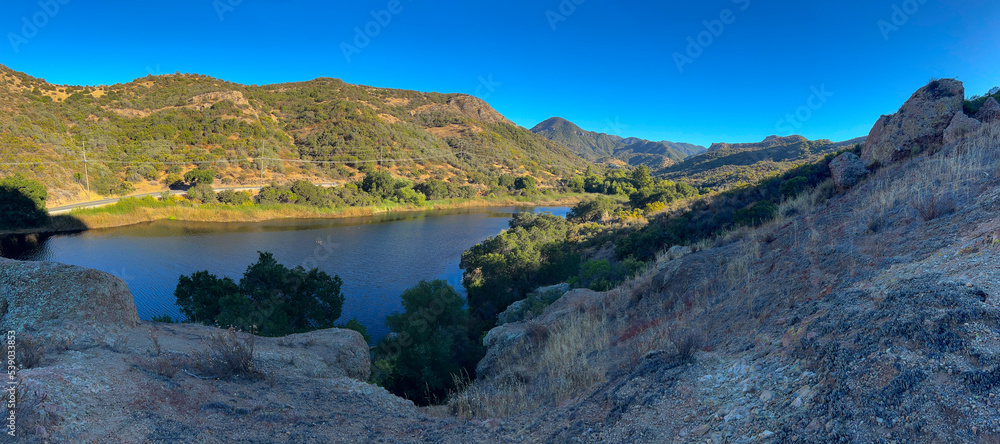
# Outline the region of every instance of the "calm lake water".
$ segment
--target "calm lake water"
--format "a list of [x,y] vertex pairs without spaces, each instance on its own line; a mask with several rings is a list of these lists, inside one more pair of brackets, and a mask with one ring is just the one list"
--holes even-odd
[[132,291],[140,317],[147,320],[154,316],[166,314],[175,319],[182,319],[173,295],[179,277],[203,270],[238,281],[247,267],[258,260],[258,251],[272,252],[279,262],[288,266],[314,267],[342,278],[345,301],[340,323],[355,317],[365,325],[376,341],[387,333],[382,320],[388,315],[402,310],[399,294],[421,280],[444,279],[464,294],[461,284],[462,271],[459,267],[461,254],[470,247],[505,230],[512,215],[521,211],[550,213],[564,217],[569,209],[539,207],[441,211],[420,213],[402,213],[363,218],[308,220],[283,220],[258,223],[200,223],[164,221],[122,228],[90,231],[78,234],[53,236],[32,250],[10,254],[12,259],[53,261],[106,271],[124,280]]

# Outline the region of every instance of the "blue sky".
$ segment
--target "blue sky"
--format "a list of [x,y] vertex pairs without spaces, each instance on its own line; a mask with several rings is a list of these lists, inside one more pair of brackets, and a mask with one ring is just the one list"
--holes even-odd
[[478,95],[519,125],[530,127],[551,116],[563,116],[587,129],[658,140],[698,143],[758,141],[769,135],[795,133],[811,138],[845,139],[867,134],[878,115],[895,111],[911,93],[934,77],[956,77],[965,82],[967,95],[980,94],[1000,84],[1000,3],[995,0],[944,1],[938,0],[797,1],[731,0],[641,2],[594,0],[423,1],[201,0],[147,1],[23,0],[5,3],[0,18],[0,63],[54,83],[95,85],[124,82],[153,73],[198,73],[247,84],[277,83],[327,77],[376,86]]

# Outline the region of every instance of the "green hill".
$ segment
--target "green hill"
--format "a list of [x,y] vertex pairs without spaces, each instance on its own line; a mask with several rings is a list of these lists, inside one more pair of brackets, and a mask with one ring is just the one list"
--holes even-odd
[[563,118],[553,117],[536,125],[531,131],[557,143],[564,145],[577,154],[590,161],[637,166],[643,164],[655,169],[671,165],[692,155],[705,151],[705,147],[689,144],[664,141],[657,142],[636,138],[628,138],[585,130]]
[[[564,147],[513,124],[481,100],[467,95],[431,93],[353,85],[336,79],[322,78],[305,82],[258,86],[237,84],[205,76],[184,74],[149,76],[129,83],[104,86],[56,85],[0,66],[0,159],[0,176],[18,172],[47,184],[53,201],[73,200],[82,197],[87,174],[95,192],[106,195],[157,187],[170,177],[205,164],[216,170],[223,183],[248,184],[262,180],[284,182],[303,179],[325,182],[357,178],[359,169],[377,163],[399,176],[417,180],[436,178],[464,184],[480,175],[497,175],[503,172],[535,175],[543,184],[566,172],[584,169],[587,162]],[[89,161],[87,172],[82,163],[84,143]]]
[[771,136],[758,143],[741,143],[737,144],[721,143],[714,144],[705,152],[688,158],[681,162],[660,170],[656,173],[672,180],[684,180],[696,186],[717,189],[726,189],[745,184],[754,184],[767,177],[787,170],[795,166],[815,161],[826,154],[864,142],[864,137],[837,143],[825,139],[811,141],[801,136],[794,135],[785,137]]

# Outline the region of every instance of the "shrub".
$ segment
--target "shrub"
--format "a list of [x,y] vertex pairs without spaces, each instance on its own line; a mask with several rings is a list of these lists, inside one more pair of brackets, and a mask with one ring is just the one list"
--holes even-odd
[[7,228],[14,228],[38,226],[44,224],[48,219],[45,203],[47,196],[47,192],[44,186],[38,182],[24,178],[19,174],[0,180],[0,227]]
[[242,333],[231,327],[222,332],[210,334],[206,350],[197,354],[198,362],[197,366],[200,371],[209,373],[211,377],[218,378],[241,377],[249,379],[261,379],[264,375],[257,367],[254,361],[255,347],[255,338],[253,334]]
[[217,195],[210,185],[202,183],[200,183],[188,190],[187,195],[189,199],[196,200],[205,203],[216,203],[218,200]]
[[746,208],[738,210],[734,215],[733,222],[738,225],[758,226],[775,218],[779,208],[773,203],[766,201],[760,201]]
[[454,376],[473,371],[482,354],[482,348],[471,338],[467,326],[469,320],[464,299],[444,280],[436,280],[431,282],[423,281],[402,293],[401,297],[405,312],[387,316],[385,323],[393,333],[381,342],[377,351],[379,357],[377,366],[384,375],[383,385],[392,392],[424,406],[443,401],[450,390],[454,389],[456,380]]
[[592,200],[581,202],[573,207],[567,215],[567,219],[581,222],[600,221],[615,213],[620,206],[610,198],[605,196],[599,196]]
[[220,203],[237,206],[248,205],[254,202],[250,193],[245,191],[224,190],[217,193],[217,198]]
[[340,316],[344,298],[341,292],[342,280],[337,276],[331,276],[315,268],[307,270],[300,266],[290,269],[278,263],[271,253],[260,253],[258,262],[248,267],[238,285],[230,278],[219,278],[206,271],[197,272],[190,276],[181,276],[175,291],[175,297],[182,312],[190,321],[248,330],[256,327],[262,336],[278,336],[334,327],[336,319]]
[[214,181],[216,174],[215,172],[211,170],[199,168],[186,172],[183,179],[192,185],[204,184],[211,185]]

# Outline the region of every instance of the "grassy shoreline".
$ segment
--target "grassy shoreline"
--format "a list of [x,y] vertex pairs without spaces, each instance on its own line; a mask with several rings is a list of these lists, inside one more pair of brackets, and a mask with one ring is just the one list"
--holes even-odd
[[190,206],[179,203],[165,203],[149,206],[112,205],[98,208],[75,210],[69,214],[52,216],[48,224],[34,228],[0,231],[0,236],[21,235],[41,235],[121,227],[163,220],[227,223],[246,222],[259,222],[282,219],[328,219],[362,217],[399,212],[415,212],[439,210],[520,206],[572,206],[584,199],[588,194],[563,194],[523,197],[510,197],[463,199],[452,199],[428,202],[423,206],[391,203],[362,207],[321,208],[291,204],[234,206],[215,204]]

